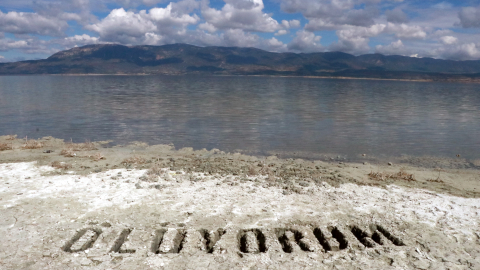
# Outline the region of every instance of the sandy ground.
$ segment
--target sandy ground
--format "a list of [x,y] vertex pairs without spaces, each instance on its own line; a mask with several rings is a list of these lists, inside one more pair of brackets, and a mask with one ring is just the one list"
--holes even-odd
[[437,165],[433,167],[419,167],[412,163],[394,164],[346,163],[250,156],[213,151],[185,149],[175,150],[169,145],[150,146],[140,143],[111,148],[107,142],[90,144],[68,144],[50,137],[25,145],[25,141],[2,136],[0,142],[7,150],[0,151],[0,269],[480,269],[480,171],[460,160],[445,161],[426,158],[417,161]]

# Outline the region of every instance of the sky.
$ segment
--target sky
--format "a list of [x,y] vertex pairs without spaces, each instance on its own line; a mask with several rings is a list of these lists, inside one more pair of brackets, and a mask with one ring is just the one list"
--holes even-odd
[[183,0],[179,1],[147,0],[0,0],[0,62],[6,62],[46,58],[58,51],[89,44],[113,43],[127,45],[160,45],[176,43],[185,43],[200,46],[220,46],[253,47],[274,52],[292,52],[299,53],[340,51],[356,55],[374,53],[458,60],[480,60],[480,0],[330,0]]

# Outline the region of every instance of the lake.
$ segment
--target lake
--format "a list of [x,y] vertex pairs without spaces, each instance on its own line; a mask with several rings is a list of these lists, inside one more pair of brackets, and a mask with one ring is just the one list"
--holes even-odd
[[468,159],[480,159],[480,84],[471,84],[296,78],[229,76],[187,76],[0,76],[0,135],[16,134],[20,137],[39,138],[45,136],[52,136],[75,142],[111,140],[118,145],[133,141],[142,141],[152,144],[174,144],[176,148],[188,147],[209,149],[216,148],[229,152],[241,150],[251,154],[276,154],[292,157],[331,157],[354,160],[363,154],[380,158],[405,155],[414,156],[430,156],[454,158],[458,154]]

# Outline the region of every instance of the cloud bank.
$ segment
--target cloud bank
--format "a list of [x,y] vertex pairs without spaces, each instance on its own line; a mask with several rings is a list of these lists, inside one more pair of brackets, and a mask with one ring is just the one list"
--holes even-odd
[[480,6],[468,5],[468,1],[460,3],[456,1],[384,0],[230,0],[217,1],[197,0],[168,1],[164,0],[55,0],[24,1],[3,0],[0,6],[0,50],[2,54],[0,61],[11,61],[19,55],[26,59],[46,57],[55,52],[77,46],[102,43],[161,45],[175,43],[185,43],[202,46],[227,46],[254,47],[275,52],[312,52],[339,51],[354,54],[376,53],[461,60],[480,59]]

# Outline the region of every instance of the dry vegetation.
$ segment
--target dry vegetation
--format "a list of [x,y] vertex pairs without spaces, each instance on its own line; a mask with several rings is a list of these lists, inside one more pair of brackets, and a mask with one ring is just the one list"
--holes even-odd
[[66,157],[75,157],[76,155],[75,151],[86,151],[97,150],[94,143],[90,142],[91,141],[87,141],[84,143],[66,143],[60,154]]
[[0,143],[0,151],[9,150],[13,150],[13,146],[12,143]]
[[68,164],[64,162],[55,161],[53,162],[52,162],[51,166],[55,168],[64,170],[72,168],[72,165]]
[[17,136],[18,135],[7,135],[6,141],[7,140],[15,140]]
[[370,172],[368,175],[371,179],[380,181],[393,180],[395,180],[416,181],[413,174],[410,174],[406,172],[402,169],[397,173],[377,172]]
[[434,178],[427,179],[428,182],[440,183],[444,183],[444,181],[440,179],[440,175],[442,171],[445,171],[441,169],[436,169],[434,170],[438,171],[438,177],[434,179]]
[[104,154],[98,153],[93,154],[95,155],[89,156],[92,160],[97,161],[101,160],[106,159],[103,155]]
[[155,165],[150,168],[147,172],[147,175],[151,175],[158,176],[162,175],[164,172],[159,166],[155,164]]
[[44,147],[44,143],[40,142],[40,141],[32,139],[30,140],[27,139],[27,137],[25,137],[25,142],[22,148],[27,149],[37,149],[42,148]]
[[130,165],[137,164],[144,164],[146,163],[146,159],[144,157],[138,156],[133,156],[131,157],[126,159],[122,161],[122,164]]
[[161,176],[165,173],[163,169],[162,171],[162,168],[156,164],[151,167],[151,168],[147,170],[145,178],[146,182],[147,181],[153,182],[157,180],[159,176]]

